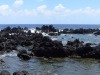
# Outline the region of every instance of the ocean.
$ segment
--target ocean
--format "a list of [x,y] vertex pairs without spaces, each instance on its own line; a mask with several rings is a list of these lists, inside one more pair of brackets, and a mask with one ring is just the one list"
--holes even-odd
[[53,25],[55,28],[60,29],[66,29],[64,28],[73,29],[77,29],[81,28],[88,29],[88,28],[95,29],[100,28],[100,24],[0,24],[0,29],[2,29],[8,26],[13,27],[18,27],[19,26],[24,28],[25,27],[31,28],[42,27],[42,25]]

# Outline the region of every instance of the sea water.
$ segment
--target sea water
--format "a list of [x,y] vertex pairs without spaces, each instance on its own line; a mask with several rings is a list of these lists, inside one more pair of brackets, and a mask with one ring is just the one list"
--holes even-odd
[[38,27],[42,27],[44,25],[53,25],[55,28],[60,29],[66,29],[64,28],[73,29],[77,29],[82,28],[86,29],[90,28],[95,29],[100,28],[100,25],[98,24],[0,24],[0,29],[2,29],[8,26],[13,27],[18,27],[19,26],[25,28],[23,27],[28,27],[29,29]]

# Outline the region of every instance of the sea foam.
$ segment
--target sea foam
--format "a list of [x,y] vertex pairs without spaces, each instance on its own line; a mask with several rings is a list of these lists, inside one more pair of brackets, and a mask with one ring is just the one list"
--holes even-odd
[[17,53],[14,49],[13,51],[9,53],[5,53],[2,55],[0,55],[0,58],[2,58],[10,56],[10,57],[13,56],[17,56]]

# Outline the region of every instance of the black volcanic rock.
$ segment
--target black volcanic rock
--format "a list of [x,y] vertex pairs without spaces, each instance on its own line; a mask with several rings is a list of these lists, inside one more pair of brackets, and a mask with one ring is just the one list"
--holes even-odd
[[11,75],[10,72],[6,71],[8,70],[4,70],[2,71],[1,71],[0,75]]
[[62,43],[57,41],[45,40],[47,41],[41,41],[44,43],[40,43],[37,47],[33,48],[33,53],[34,51],[35,56],[44,57],[63,57],[67,56],[65,52],[64,53],[64,49]]
[[27,52],[26,50],[20,50],[17,55],[18,57],[24,60],[29,60],[31,57]]
[[53,25],[43,25],[41,28],[37,27],[36,26],[36,30],[41,30],[43,32],[47,32],[45,33],[50,32],[56,32],[58,30],[54,28],[56,27],[53,27]]
[[[16,50],[17,48],[17,46],[21,46],[29,49],[27,50],[30,50],[30,53],[28,53],[28,51],[23,50],[18,52],[17,56],[22,59],[24,60],[28,60],[32,58],[31,57],[35,55],[35,56],[40,57],[48,57],[46,58],[53,57],[64,57],[68,56],[75,55],[83,57],[89,57],[100,58],[100,45],[99,45],[95,47],[91,47],[91,43],[84,44],[84,42],[79,40],[80,39],[76,39],[73,41],[68,41],[66,46],[63,46],[61,42],[57,41],[52,41],[51,38],[47,37],[42,35],[42,33],[33,33],[29,30],[26,28],[17,27],[11,28],[12,27],[7,27],[0,31],[0,53],[5,52],[9,52],[13,50]],[[58,34],[63,33],[68,33],[81,34],[85,34],[92,33],[96,31],[100,31],[97,29],[85,29],[81,28],[79,29],[65,29],[63,30],[64,31],[58,32]],[[42,32],[44,32],[48,33],[57,31],[57,29],[56,29],[51,25],[45,26],[47,25],[43,25],[41,28],[37,28],[37,30],[42,30]],[[25,32],[26,31],[28,32]]]
[[82,46],[84,47],[80,47],[76,49],[76,53],[78,56],[85,57],[89,57],[89,53],[93,51],[93,48],[89,46]]
[[94,35],[100,35],[100,30],[96,31],[95,30]]
[[22,70],[24,71],[17,71],[12,74],[14,75],[29,75],[28,71]]

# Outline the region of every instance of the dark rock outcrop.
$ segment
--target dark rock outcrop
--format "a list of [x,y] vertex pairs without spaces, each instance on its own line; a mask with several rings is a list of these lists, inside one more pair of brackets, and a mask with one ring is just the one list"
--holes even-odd
[[26,50],[20,50],[17,55],[18,57],[24,60],[29,60],[31,57],[27,52]]
[[90,52],[94,51],[92,50],[94,49],[90,46],[86,46],[88,45],[81,47],[80,47],[76,49],[76,53],[78,56],[85,57],[89,57],[90,56]]
[[3,59],[0,59],[0,64],[1,64],[5,63]]
[[9,71],[5,70],[1,71],[0,75],[11,75]]
[[37,27],[36,26],[36,30],[41,30],[43,32],[47,32],[45,33],[50,32],[56,32],[58,30],[54,28],[56,27],[53,27],[53,25],[43,25],[41,28]]
[[[40,33],[31,33],[31,31],[26,28],[16,27],[12,28],[8,27],[0,31],[0,53],[5,52],[9,52],[13,50],[16,50],[17,48],[17,46],[27,47],[30,52],[29,54],[28,51],[23,50],[18,52],[17,56],[22,59],[25,60],[29,60],[32,56],[45,57],[64,57],[74,55],[84,57],[89,57],[100,58],[99,55],[100,50],[99,46],[93,47],[91,47],[91,43],[84,44],[84,42],[79,40],[80,39],[76,39],[73,41],[68,41],[66,46],[63,46],[61,42],[57,41],[53,41],[48,37],[44,36]],[[68,31],[70,31],[70,33],[76,33],[74,34],[78,33],[81,34],[95,32],[93,31],[98,31],[98,29],[85,29],[79,28],[81,29],[72,30],[74,29],[65,29],[64,32],[65,34],[67,30],[68,33],[69,33]],[[47,26],[43,25],[45,26],[40,27],[42,28],[37,28],[38,30],[42,30],[44,32],[54,32],[58,30],[56,29],[51,25]],[[24,31],[26,30],[27,32]],[[60,33],[59,31],[58,33]]]
[[13,75],[28,75],[30,74],[26,71],[24,70],[22,71],[18,71],[13,73]]
[[39,43],[39,45],[37,47],[33,48],[33,53],[34,51],[35,56],[44,57],[64,57],[68,55],[64,52],[64,50],[63,46],[60,42],[56,41],[50,41],[52,42],[48,41],[50,42],[46,41],[45,42]]

